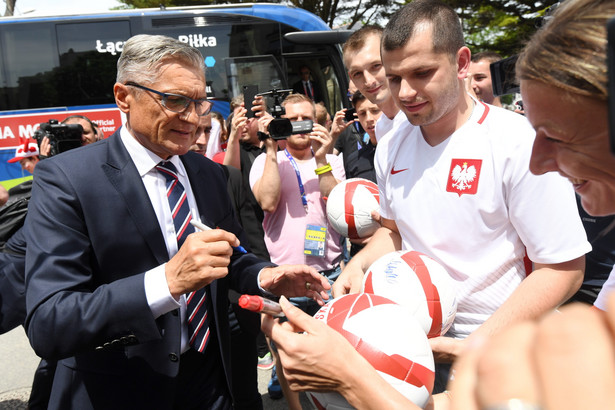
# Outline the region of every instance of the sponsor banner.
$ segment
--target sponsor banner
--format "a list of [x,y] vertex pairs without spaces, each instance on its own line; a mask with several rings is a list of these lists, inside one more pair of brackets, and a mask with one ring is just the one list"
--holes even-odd
[[87,117],[98,125],[106,137],[110,136],[114,132],[122,125],[122,117],[118,108],[106,108],[104,109],[89,109],[69,111],[49,111],[40,113],[20,114],[0,116],[0,149],[13,148],[19,145],[20,138],[32,138],[40,123],[48,122],[51,119],[55,119],[60,122],[69,116],[79,114]]

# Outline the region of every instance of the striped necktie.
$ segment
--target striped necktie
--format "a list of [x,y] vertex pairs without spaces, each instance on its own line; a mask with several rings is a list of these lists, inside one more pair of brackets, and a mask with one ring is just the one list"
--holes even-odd
[[[176,167],[170,162],[166,161],[162,161],[156,166],[156,170],[166,179],[166,193],[173,219],[179,249],[189,234],[195,231],[194,227],[190,223],[192,218],[184,187],[178,179]],[[191,347],[200,352],[204,352],[209,336],[209,319],[206,306],[206,289],[202,288],[186,295],[187,311],[187,317],[189,336],[189,343]]]

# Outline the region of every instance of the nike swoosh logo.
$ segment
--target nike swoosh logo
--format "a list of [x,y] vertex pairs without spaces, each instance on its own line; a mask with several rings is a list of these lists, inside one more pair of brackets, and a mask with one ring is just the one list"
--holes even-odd
[[395,170],[394,167],[391,170],[391,175],[394,175],[401,172],[408,170],[408,168],[405,169]]

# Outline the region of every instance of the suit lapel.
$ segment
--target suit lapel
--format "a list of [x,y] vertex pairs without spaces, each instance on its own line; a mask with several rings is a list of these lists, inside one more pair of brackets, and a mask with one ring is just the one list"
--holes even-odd
[[143,238],[160,264],[165,263],[169,258],[163,236],[158,223],[157,218],[146,190],[135,166],[127,151],[121,141],[119,131],[109,137],[107,164],[103,165],[103,170],[109,180],[123,198],[128,211],[133,219]]

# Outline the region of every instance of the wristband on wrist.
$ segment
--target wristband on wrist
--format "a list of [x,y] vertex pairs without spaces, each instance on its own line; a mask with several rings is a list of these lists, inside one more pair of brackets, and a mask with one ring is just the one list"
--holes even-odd
[[332,168],[329,162],[327,165],[321,167],[316,169],[314,171],[316,175],[319,175],[332,171]]

